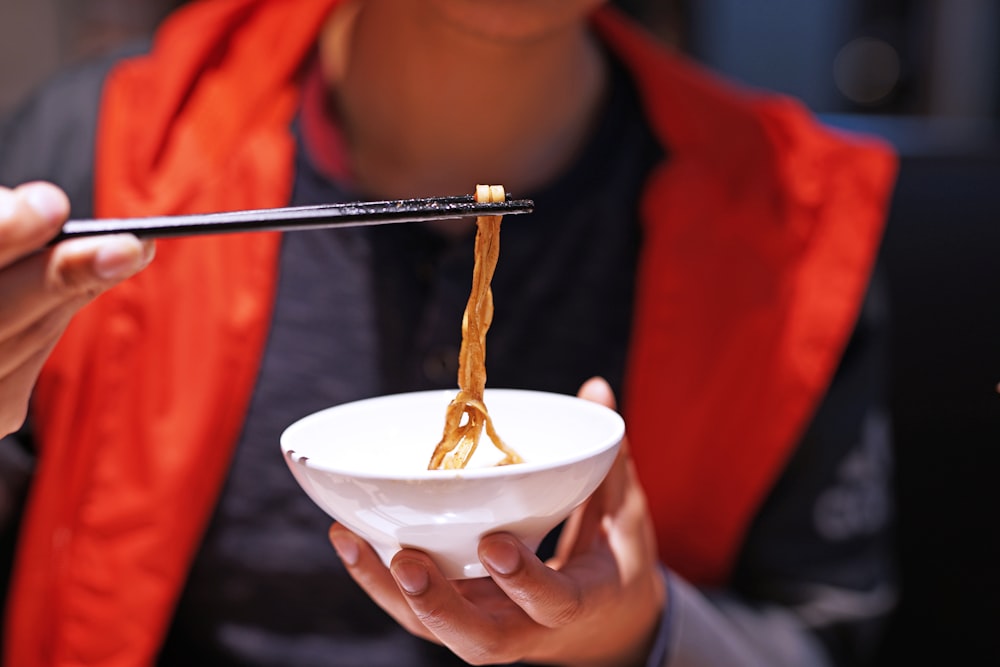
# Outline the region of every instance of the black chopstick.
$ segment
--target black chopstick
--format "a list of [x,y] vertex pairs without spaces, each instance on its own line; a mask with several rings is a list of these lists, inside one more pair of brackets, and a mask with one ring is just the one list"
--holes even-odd
[[533,200],[514,200],[508,194],[506,202],[477,203],[473,195],[462,196],[327,204],[199,214],[126,218],[104,218],[69,220],[64,224],[60,233],[51,243],[79,237],[120,233],[131,233],[142,238],[152,238],[257,231],[284,231],[371,225],[459,218],[484,215],[513,215],[533,212]]

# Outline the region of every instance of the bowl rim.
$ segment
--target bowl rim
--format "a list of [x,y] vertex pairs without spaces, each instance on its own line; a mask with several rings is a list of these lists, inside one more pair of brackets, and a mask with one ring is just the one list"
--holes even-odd
[[[601,404],[569,394],[539,390],[507,388],[486,388],[484,397],[488,409],[491,395],[515,395],[535,397],[541,400],[562,401],[575,404],[582,409],[601,415],[608,420],[610,433],[597,444],[560,459],[500,466],[481,467],[452,470],[431,470],[425,469],[403,472],[389,472],[367,471],[324,463],[308,456],[298,455],[291,446],[289,434],[304,427],[310,422],[324,418],[330,412],[363,409],[373,403],[416,397],[444,396],[443,408],[456,394],[458,389],[436,389],[386,394],[350,401],[315,411],[296,420],[284,428],[279,438],[282,454],[286,461],[303,467],[357,479],[403,481],[425,481],[455,479],[480,479],[500,477],[510,478],[573,465],[611,450],[617,451],[625,436],[624,418],[616,411]],[[434,443],[427,446],[429,458]],[[443,427],[443,410],[441,416]]]

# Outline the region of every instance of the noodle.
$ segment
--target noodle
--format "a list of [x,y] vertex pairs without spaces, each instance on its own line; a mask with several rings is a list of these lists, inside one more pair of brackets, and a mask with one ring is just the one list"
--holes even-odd
[[[522,458],[502,441],[496,432],[483,399],[486,381],[485,358],[485,337],[493,317],[493,300],[490,286],[499,255],[499,233],[502,216],[479,216],[477,220],[472,287],[463,318],[458,377],[459,392],[446,409],[444,433],[431,458],[428,469],[463,469],[475,451],[484,428],[492,443],[506,456],[497,465],[504,465],[522,462]],[[503,186],[476,185],[476,198],[477,202],[501,202],[506,200]]]

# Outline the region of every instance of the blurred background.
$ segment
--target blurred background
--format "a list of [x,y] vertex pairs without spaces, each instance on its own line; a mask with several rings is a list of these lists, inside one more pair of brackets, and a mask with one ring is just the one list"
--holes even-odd
[[[661,38],[732,79],[796,96],[833,126],[878,134],[894,144],[901,157],[901,172],[883,252],[893,310],[892,402],[897,442],[898,553],[903,582],[902,599],[878,664],[1000,664],[1000,480],[994,466],[1000,439],[1000,83],[1000,1],[983,0],[619,0],[621,6],[638,17]],[[3,0],[0,10],[0,115],[58,68],[107,51],[149,32],[178,1],[174,0]]]
[[1,0],[0,5],[0,115],[60,67],[105,53],[127,42],[147,34],[169,10],[182,3],[177,0]]

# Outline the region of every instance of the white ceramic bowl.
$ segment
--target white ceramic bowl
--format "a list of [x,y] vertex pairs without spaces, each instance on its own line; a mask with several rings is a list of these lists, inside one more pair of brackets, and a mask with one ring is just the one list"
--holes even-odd
[[387,565],[401,547],[413,547],[431,555],[450,579],[478,577],[487,575],[477,556],[477,544],[483,535],[502,530],[511,532],[535,550],[544,536],[592,493],[606,475],[618,451],[624,432],[624,421],[615,411],[576,397],[552,393],[506,389],[486,389],[485,402],[500,438],[521,455],[525,463],[495,467],[501,456],[484,432],[477,450],[465,470],[427,470],[428,461],[442,433],[446,407],[457,392],[440,390],[391,395],[339,405],[308,416],[287,427],[280,439],[284,457],[297,481],[318,506],[369,542]]

